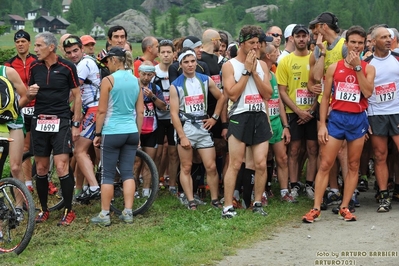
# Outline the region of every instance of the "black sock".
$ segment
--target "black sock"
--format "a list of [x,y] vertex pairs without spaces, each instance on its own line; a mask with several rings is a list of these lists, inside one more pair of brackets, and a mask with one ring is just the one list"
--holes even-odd
[[74,181],[72,169],[70,167],[69,172],[70,173],[62,177],[59,177],[61,186],[62,194],[64,200],[65,206],[65,207],[69,212],[72,208],[72,202],[74,189],[75,181]]
[[291,189],[295,187],[301,188],[300,187],[300,186],[298,182],[291,182],[290,186],[291,184]]
[[242,163],[241,167],[237,175],[236,183],[235,186],[235,190],[241,191],[242,183],[243,183],[243,179],[245,168],[245,163]]
[[380,193],[380,197],[381,199],[385,199],[389,197],[389,191],[387,190],[381,190]]
[[196,164],[198,163],[193,163],[191,169],[191,175],[193,182],[193,193],[196,194],[199,186],[202,180],[202,184],[204,182],[203,177],[204,177],[202,169],[202,163]]
[[48,175],[44,175],[42,176],[36,175],[36,187],[37,191],[41,206],[41,208],[43,211],[47,211],[48,209],[47,201],[48,199]]
[[315,182],[306,180],[306,185],[313,187],[313,183]]
[[251,204],[251,197],[253,189],[254,183],[254,179],[255,171],[251,169],[246,169],[244,170],[243,183],[243,199],[247,208],[249,208]]

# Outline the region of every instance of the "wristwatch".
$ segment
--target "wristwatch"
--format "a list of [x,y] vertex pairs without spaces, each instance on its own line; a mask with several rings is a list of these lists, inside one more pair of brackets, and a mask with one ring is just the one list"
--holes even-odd
[[79,128],[80,126],[80,122],[76,121],[72,121],[72,123],[71,123],[73,127]]
[[151,100],[154,102],[158,99],[156,98],[158,97],[154,96],[150,98],[152,99]]
[[245,69],[242,71],[242,75],[245,76],[250,76],[251,75],[251,71],[250,73],[247,69]]
[[217,121],[219,119],[219,115],[215,114],[213,114],[211,118]]
[[103,136],[102,135],[101,131],[100,133],[95,132],[97,133],[94,134],[94,136],[99,137]]
[[282,126],[285,128],[288,128],[289,130],[290,126],[290,125],[287,124]]
[[362,69],[361,65],[358,65],[353,68],[355,70],[353,71],[360,72]]

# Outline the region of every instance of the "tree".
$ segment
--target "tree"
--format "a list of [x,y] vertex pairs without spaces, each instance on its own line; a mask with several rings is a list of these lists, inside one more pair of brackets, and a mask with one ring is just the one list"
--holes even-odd
[[[4,64],[4,62],[10,59],[15,54],[15,50],[13,49],[1,49],[0,47],[0,64]],[[9,30],[9,26],[0,26],[0,36],[2,35]]]
[[187,10],[192,13],[197,13],[201,12],[202,8],[202,2],[199,0],[184,0],[183,3],[183,9]]
[[178,18],[180,14],[180,10],[178,7],[174,6],[168,10],[169,25],[169,32],[172,38],[173,39],[177,38],[180,35],[177,29],[178,23]]
[[85,34],[90,34],[90,32],[93,27],[93,22],[94,20],[93,15],[91,11],[92,10],[87,10],[85,18],[84,30]]
[[152,8],[150,15],[150,20],[152,24],[153,28],[152,34],[156,35],[157,27],[157,19],[160,14],[158,10],[159,9],[154,8],[153,10]]
[[236,17],[238,21],[239,21],[243,20],[246,14],[247,14],[244,7],[240,5],[236,7],[235,10]]
[[42,8],[49,10],[51,9],[52,1],[54,0],[42,0]]
[[234,11],[233,6],[229,3],[225,5],[224,8],[222,16],[223,17],[225,18],[224,23],[221,25],[223,29],[233,34],[236,32],[236,28],[237,20],[236,15]]
[[71,23],[68,27],[67,29],[68,33],[75,34],[77,33],[79,28],[78,27],[75,23]]
[[19,15],[23,17],[25,16],[24,13],[24,12],[22,4],[16,1],[15,0],[12,4],[11,10],[11,14],[15,15]]
[[67,18],[71,24],[77,24],[75,25],[79,28],[77,29],[83,29],[85,25],[85,20],[81,18],[85,18],[85,14],[81,0],[73,0],[70,7],[69,11],[67,13]]
[[53,0],[52,5],[51,3],[50,15],[53,16],[62,15],[63,11],[62,13],[62,0]]
[[246,13],[246,14],[243,19],[242,22],[245,25],[251,25],[256,23],[256,21],[254,15],[250,13]]

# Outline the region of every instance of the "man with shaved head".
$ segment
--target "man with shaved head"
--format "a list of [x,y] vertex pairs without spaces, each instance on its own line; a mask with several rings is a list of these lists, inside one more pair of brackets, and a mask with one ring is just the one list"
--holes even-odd
[[134,75],[139,78],[139,73],[138,69],[142,62],[147,61],[153,62],[154,66],[155,65],[159,64],[155,61],[155,59],[158,55],[158,49],[159,45],[158,40],[154,37],[150,36],[146,36],[143,40],[141,45],[143,54],[142,56],[135,59],[134,66]]
[[62,57],[66,58],[66,56],[65,52],[63,48],[63,42],[72,34],[67,33],[63,35],[60,38],[58,45],[58,52],[59,50],[62,54]]
[[391,201],[389,196],[388,183],[388,169],[386,160],[388,152],[388,137],[391,137],[396,146],[399,147],[399,129],[397,126],[399,123],[399,110],[397,107],[399,104],[398,92],[399,84],[399,55],[391,51],[391,35],[387,28],[383,27],[376,27],[371,34],[371,41],[374,48],[374,54],[366,59],[369,64],[374,66],[376,70],[376,74],[374,82],[374,89],[371,97],[369,98],[368,115],[371,131],[371,143],[374,155],[374,160],[375,174],[379,190],[377,197],[379,201],[379,206],[376,212],[388,212],[391,208]]
[[[219,50],[221,42],[221,38],[219,32],[213,29],[208,29],[203,32],[202,39],[202,44],[203,46],[200,60],[204,62],[208,65],[210,72],[210,76],[220,90],[222,89],[221,78],[221,68],[222,64],[219,64]],[[217,166],[218,170],[223,169],[223,160],[225,156],[226,152],[226,147],[227,143],[224,138],[227,133],[227,105],[222,110],[220,118],[221,119],[217,118],[217,123],[213,126],[211,130],[214,140],[216,150],[217,158]],[[217,101],[212,95],[209,95],[208,100],[208,115],[210,116],[214,113]],[[221,171],[219,171],[219,177],[221,180]]]

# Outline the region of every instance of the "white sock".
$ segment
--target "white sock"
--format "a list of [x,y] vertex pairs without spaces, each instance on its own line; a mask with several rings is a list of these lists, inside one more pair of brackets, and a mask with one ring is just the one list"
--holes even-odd
[[281,189],[280,191],[281,197],[284,197],[285,195],[288,191],[288,189]]
[[150,189],[148,188],[143,188],[143,196],[149,196],[150,192],[149,194]]
[[335,188],[331,188],[330,191],[336,194],[338,194],[339,190],[340,189]]
[[233,205],[228,205],[230,206],[224,206],[223,208],[223,212],[227,212],[230,208],[233,208]]
[[98,186],[91,186],[89,187],[90,191],[94,192],[95,191],[100,187]]

